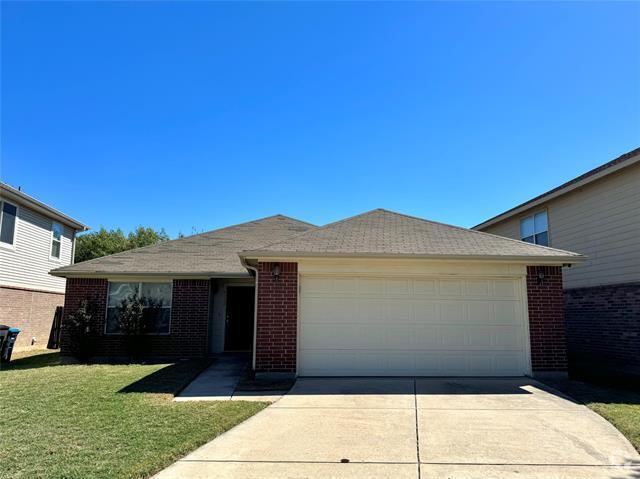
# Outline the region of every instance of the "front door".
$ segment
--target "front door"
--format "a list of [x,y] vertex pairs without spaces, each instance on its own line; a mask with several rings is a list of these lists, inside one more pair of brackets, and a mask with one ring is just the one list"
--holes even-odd
[[225,334],[225,351],[251,351],[253,344],[254,314],[255,287],[227,286],[226,307]]

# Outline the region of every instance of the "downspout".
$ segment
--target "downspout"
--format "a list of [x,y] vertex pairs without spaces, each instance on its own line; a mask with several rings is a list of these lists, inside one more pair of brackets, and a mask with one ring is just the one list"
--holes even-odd
[[73,232],[72,248],[71,255],[71,260],[70,264],[72,265],[75,263],[75,259],[76,241],[76,230],[72,230]]
[[255,372],[256,362],[256,354],[257,332],[257,324],[258,302],[258,283],[259,279],[258,270],[257,268],[246,263],[245,258],[240,257],[241,264],[246,268],[255,272],[255,277],[254,304],[253,338],[252,359],[252,368]]

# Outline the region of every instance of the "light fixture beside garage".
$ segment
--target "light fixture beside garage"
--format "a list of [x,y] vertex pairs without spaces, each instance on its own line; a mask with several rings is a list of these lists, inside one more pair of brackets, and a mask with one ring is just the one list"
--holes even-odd
[[544,280],[545,276],[543,271],[540,269],[539,268],[537,275],[537,280],[538,284],[542,284]]
[[281,269],[280,264],[276,263],[275,263],[272,268],[271,270],[272,276],[273,276],[275,280],[279,280],[281,272]]

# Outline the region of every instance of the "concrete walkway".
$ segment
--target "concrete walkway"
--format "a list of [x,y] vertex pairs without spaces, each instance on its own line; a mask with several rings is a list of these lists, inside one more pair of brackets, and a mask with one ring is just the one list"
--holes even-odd
[[480,478],[589,479],[640,478],[640,457],[624,437],[606,421],[584,406],[577,404],[535,381],[528,379],[398,379],[300,379],[288,394],[268,408],[192,453],[157,475],[161,479],[190,478],[316,478],[475,479]]
[[205,401],[230,400],[249,363],[249,358],[245,355],[228,354],[217,357],[215,362],[204,371],[181,392],[178,396],[174,398],[174,401]]

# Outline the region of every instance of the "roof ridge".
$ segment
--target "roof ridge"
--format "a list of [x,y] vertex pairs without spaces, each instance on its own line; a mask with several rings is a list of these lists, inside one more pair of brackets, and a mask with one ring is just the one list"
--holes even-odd
[[204,232],[160,242],[150,245],[143,246],[95,258],[78,263],[74,263],[69,265],[54,269],[54,270],[63,269],[68,267],[72,267],[76,264],[86,264],[109,257],[119,256],[124,254],[128,254],[167,244],[194,238],[215,232],[224,231],[233,228],[263,221],[274,218],[280,217],[317,227],[310,223],[280,214],[276,214],[265,217],[245,222],[235,224],[216,229],[211,230]]
[[[252,251],[258,251],[297,239],[307,234],[320,231],[344,222],[360,217],[366,216],[376,212],[382,212],[418,221],[425,223],[438,225],[468,233],[484,235],[499,240],[504,240],[521,245],[525,242],[518,240],[458,226],[436,221],[426,219],[382,208],[378,208],[337,221],[328,224],[313,230],[309,230],[296,235],[293,235],[283,240],[263,245],[259,248],[241,251],[240,253]],[[573,252],[530,243],[525,243],[529,246],[566,254],[570,256],[580,256]]]
[[[395,211],[380,209],[390,213],[409,218],[420,220],[426,222],[440,225],[472,233],[477,233],[490,236],[496,238],[507,240],[518,243],[523,243],[523,241],[499,235],[492,234],[490,233],[463,227],[446,223],[426,219],[402,213],[394,212]],[[576,253],[565,250],[550,247],[536,244],[532,243],[526,243],[532,246],[560,252],[567,253],[571,255],[576,255]]]
[[334,225],[345,222],[352,219],[372,213],[376,211],[386,211],[381,208],[378,208],[368,211],[332,222],[322,226],[317,226],[312,230],[308,230],[295,235],[293,235],[283,240],[280,240],[275,242],[262,245],[260,248],[248,250],[243,250],[238,253],[241,253],[247,251],[258,251],[264,248],[277,245],[277,244],[281,243],[298,238],[308,233],[315,232],[319,230],[322,230]]

